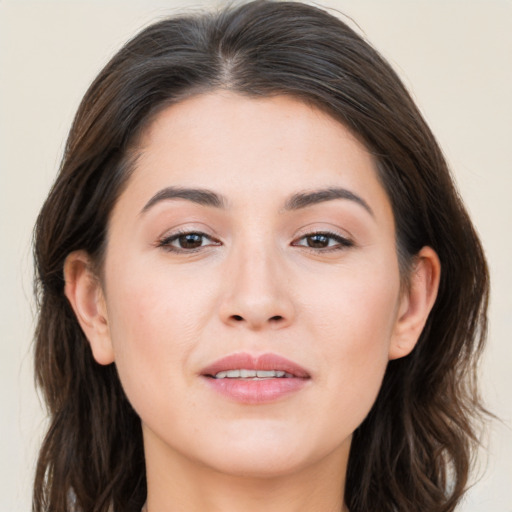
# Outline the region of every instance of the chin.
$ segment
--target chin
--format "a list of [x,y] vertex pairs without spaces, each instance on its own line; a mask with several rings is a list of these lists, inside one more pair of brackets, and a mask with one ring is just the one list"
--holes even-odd
[[225,457],[221,460],[210,460],[211,468],[222,474],[244,478],[265,479],[284,477],[300,472],[303,468],[308,466],[310,462],[307,457],[302,456],[295,451],[295,453],[264,453],[264,450],[248,450],[241,454],[233,453],[229,456]]
[[315,442],[315,436],[307,432],[294,432],[289,429],[266,429],[261,426],[248,431],[241,428],[238,434],[229,432],[220,440],[216,442],[211,441],[208,448],[201,452],[202,462],[221,473],[243,477],[260,478],[260,479],[282,477],[299,472],[319,461],[337,447],[324,445],[321,439]]

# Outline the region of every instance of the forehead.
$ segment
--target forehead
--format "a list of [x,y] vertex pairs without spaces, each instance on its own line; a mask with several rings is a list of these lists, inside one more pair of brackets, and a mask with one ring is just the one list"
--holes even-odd
[[306,190],[341,186],[389,210],[389,203],[377,176],[375,160],[365,146],[342,124],[324,112],[295,98],[284,96],[261,98],[250,98],[225,91],[197,95],[170,106],[160,112],[146,129],[141,139],[135,169],[126,191],[137,202],[146,201],[159,190],[167,186],[199,187],[214,190],[231,201],[244,200],[259,195],[261,201],[273,198],[282,202],[292,194]]

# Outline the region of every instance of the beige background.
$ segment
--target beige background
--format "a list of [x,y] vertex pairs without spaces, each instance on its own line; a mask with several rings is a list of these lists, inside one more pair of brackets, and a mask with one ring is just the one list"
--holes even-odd
[[[487,249],[493,280],[490,343],[482,369],[484,391],[489,406],[504,422],[492,424],[488,454],[480,459],[480,467],[487,470],[468,496],[460,512],[512,512],[512,398],[512,296],[512,0],[325,0],[322,4],[335,7],[354,19],[372,42],[390,60],[406,82],[444,148],[460,188]],[[0,327],[0,512],[29,511],[31,482],[36,452],[44,429],[44,415],[32,385],[31,336],[33,328],[30,237],[35,218],[55,174],[71,118],[85,89],[104,63],[126,39],[151,20],[174,11],[177,5],[198,7],[199,3],[166,1],[59,1],[0,0]]]

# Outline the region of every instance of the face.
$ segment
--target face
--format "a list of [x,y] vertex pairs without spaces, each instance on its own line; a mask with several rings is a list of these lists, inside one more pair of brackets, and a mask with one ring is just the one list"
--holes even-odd
[[102,288],[111,358],[115,362],[126,394],[142,420],[146,452],[228,473],[262,475],[285,474],[328,459],[346,460],[352,433],[365,418],[376,398],[389,357],[396,347],[396,332],[402,308],[393,216],[389,201],[378,179],[373,158],[345,127],[320,111],[288,97],[250,99],[225,92],[196,96],[164,110],[146,131],[134,172],[111,214]]

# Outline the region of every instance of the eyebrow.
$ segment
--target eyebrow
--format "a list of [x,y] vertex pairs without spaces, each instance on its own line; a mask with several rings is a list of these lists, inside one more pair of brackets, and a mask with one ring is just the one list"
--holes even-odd
[[177,199],[184,199],[203,206],[219,208],[225,208],[227,203],[226,199],[222,196],[210,190],[206,189],[193,188],[173,187],[172,186],[162,189],[149,199],[141,211],[142,214],[161,201]]
[[[203,206],[226,209],[227,201],[225,197],[208,189],[176,187],[171,186],[158,191],[155,195],[150,198],[141,211],[143,214],[158,203],[162,201],[178,199],[184,199]],[[343,199],[352,201],[360,205],[372,216],[374,216],[373,211],[366,201],[356,194],[346,189],[337,187],[331,187],[314,191],[300,192],[293,195],[285,202],[284,211],[292,211],[301,209],[324,202],[339,199]]]
[[349,190],[343,188],[333,187],[332,188],[322,189],[310,192],[301,192],[293,195],[286,201],[284,209],[287,211],[291,211],[304,208],[324,202],[339,199],[343,199],[353,201],[361,206],[373,217],[374,213],[368,203],[362,198]]

